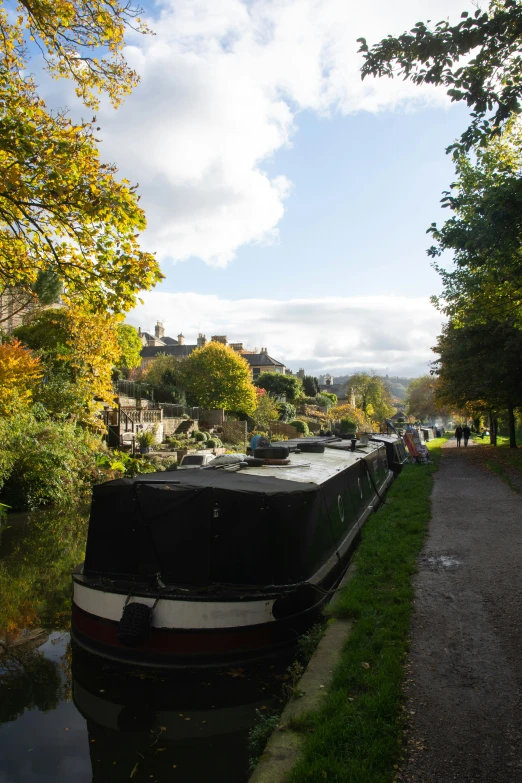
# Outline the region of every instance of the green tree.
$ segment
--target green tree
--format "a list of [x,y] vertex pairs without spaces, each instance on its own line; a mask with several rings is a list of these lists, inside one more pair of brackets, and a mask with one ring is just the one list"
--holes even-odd
[[439,228],[433,223],[430,230],[437,243],[427,252],[436,259],[446,251],[454,252],[454,266],[448,269],[437,262],[433,264],[441,276],[444,287],[441,297],[434,298],[436,304],[447,314],[458,319],[483,321],[489,318],[500,320],[514,316],[521,317],[522,291],[522,180],[517,176],[522,167],[522,128],[518,120],[512,120],[501,138],[492,140],[476,150],[473,159],[466,155],[460,156],[456,163],[457,177],[451,192],[446,192],[443,202],[454,214]]
[[0,186],[0,292],[7,289],[32,298],[44,273],[56,276],[63,287],[63,298],[88,310],[123,312],[134,306],[139,289],[152,287],[162,276],[154,256],[141,250],[137,238],[146,225],[135,188],[126,180],[116,181],[116,167],[101,163],[95,136],[95,121],[74,124],[64,111],[50,112],[39,95],[31,71],[29,39],[35,41],[46,68],[53,76],[71,78],[86,107],[97,107],[99,93],[105,93],[115,106],[138,80],[123,58],[125,28],[130,25],[146,33],[132,5],[104,0],[54,0],[50,2],[21,0],[17,15],[0,4],[0,163],[3,174]]
[[230,347],[217,342],[209,342],[204,346],[193,351],[181,366],[184,387],[190,404],[198,405],[206,409],[222,409],[252,415],[256,407],[256,398],[255,389],[250,379],[250,367],[244,358]]
[[435,364],[439,378],[437,401],[467,410],[471,414],[476,411],[488,411],[491,421],[496,418],[496,411],[505,410],[507,414],[511,448],[516,446],[515,419],[515,408],[522,406],[522,331],[511,322],[490,322],[483,324],[458,325],[450,320],[439,337],[435,350],[439,357]]
[[128,324],[118,324],[117,329],[117,338],[121,354],[117,366],[118,369],[124,372],[140,366],[141,360],[141,355],[142,343],[136,328]]
[[365,38],[359,38],[364,59],[361,76],[400,76],[417,84],[445,85],[452,101],[465,101],[472,111],[472,121],[461,137],[460,141],[448,148],[459,154],[499,133],[512,114],[520,114],[522,89],[522,6],[518,0],[492,0],[488,11],[478,10],[472,15],[464,11],[458,24],[452,25],[446,20],[440,21],[432,28],[420,21],[409,31],[397,37],[389,36],[369,49]]
[[381,421],[393,414],[394,409],[391,403],[391,395],[383,380],[377,376],[364,373],[357,373],[351,376],[347,384],[348,397],[353,393],[355,397],[355,407],[361,410],[367,418],[372,419],[377,421]]
[[278,420],[279,414],[278,405],[268,392],[262,392],[262,390],[258,390],[257,397],[257,406],[252,414],[252,418],[256,426],[261,428],[266,431],[268,430],[271,422]]
[[445,415],[446,411],[442,409],[442,405],[436,401],[436,392],[438,383],[438,379],[432,375],[425,375],[411,381],[407,389],[406,401],[408,414],[419,420],[423,421],[432,420],[438,416]]
[[159,354],[156,358],[147,365],[143,378],[146,383],[153,387],[156,400],[162,402],[169,402],[181,404],[186,404],[185,394],[183,389],[184,377],[180,361],[174,357],[164,354]]
[[310,397],[314,397],[319,391],[319,383],[317,378],[313,376],[304,376],[302,383],[303,390],[304,394]]
[[259,375],[255,382],[257,387],[264,389],[274,396],[286,396],[287,402],[294,403],[302,396],[302,385],[299,379],[294,376],[271,372],[264,372]]

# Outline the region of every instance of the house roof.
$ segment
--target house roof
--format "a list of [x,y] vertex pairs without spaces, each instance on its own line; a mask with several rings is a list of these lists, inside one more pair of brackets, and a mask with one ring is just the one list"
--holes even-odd
[[175,339],[167,336],[163,336],[165,337],[159,338],[167,345],[177,345],[178,343],[179,342]]
[[[146,346],[142,348],[141,353],[142,358],[152,358],[160,354],[181,358],[189,356],[198,346],[194,345],[179,344],[175,341],[171,344],[172,338],[163,338],[166,343],[169,339],[169,343],[165,345]],[[274,359],[265,353],[254,354],[248,353],[240,354],[252,366],[279,367],[285,367],[284,364]]]
[[285,365],[278,361],[272,358],[265,353],[257,354],[250,354],[246,353],[242,355],[247,361],[250,365],[255,366],[277,366],[284,367]]
[[144,358],[150,358],[162,354],[178,357],[185,357],[190,355],[197,347],[197,345],[192,345],[178,344],[172,345],[153,346],[146,346],[141,349],[141,356]]

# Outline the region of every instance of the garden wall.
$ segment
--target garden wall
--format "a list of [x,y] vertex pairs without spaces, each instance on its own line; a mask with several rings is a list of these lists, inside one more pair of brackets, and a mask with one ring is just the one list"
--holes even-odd
[[212,426],[223,426],[225,419],[225,414],[224,410],[220,409],[208,410],[200,409],[199,413],[200,429],[204,429],[205,425]]
[[247,421],[230,421],[226,420],[222,426],[223,431],[222,435],[222,439],[225,443],[229,443],[235,445],[245,445],[247,438]]

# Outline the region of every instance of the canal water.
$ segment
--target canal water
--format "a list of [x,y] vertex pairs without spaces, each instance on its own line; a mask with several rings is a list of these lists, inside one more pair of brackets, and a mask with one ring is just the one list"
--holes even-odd
[[71,648],[69,633],[72,567],[83,560],[87,523],[87,511],[57,511],[10,516],[0,529],[0,783],[122,783],[127,780],[136,783],[245,783],[249,775],[248,733],[253,724],[280,708],[287,668],[294,656],[251,668],[233,668],[207,673],[179,673],[175,675],[128,668],[104,661]]

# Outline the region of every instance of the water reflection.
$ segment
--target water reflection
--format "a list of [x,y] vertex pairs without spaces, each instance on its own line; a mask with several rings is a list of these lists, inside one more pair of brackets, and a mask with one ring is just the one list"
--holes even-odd
[[244,783],[248,778],[247,734],[256,717],[256,711],[267,713],[279,705],[281,686],[289,659],[246,669],[239,668],[206,673],[168,674],[134,669],[111,664],[71,648],[68,635],[71,593],[70,570],[83,559],[86,530],[85,512],[43,512],[12,516],[0,536],[0,783],[120,783],[124,781],[168,783],[178,780],[184,783]]
[[125,671],[119,666],[93,666],[84,653],[78,650],[73,659],[73,697],[77,708],[87,720],[94,783],[128,781],[130,777],[138,781],[182,781],[186,783],[209,781],[244,783],[248,776],[247,736],[257,711],[269,711],[279,703],[282,665],[249,669],[233,669],[204,674],[168,674]]

